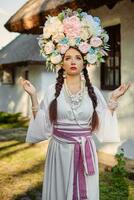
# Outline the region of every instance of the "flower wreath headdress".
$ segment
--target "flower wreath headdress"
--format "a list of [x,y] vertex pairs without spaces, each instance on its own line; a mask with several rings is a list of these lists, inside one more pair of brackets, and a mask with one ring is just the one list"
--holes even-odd
[[80,9],[73,11],[71,9],[67,9],[65,10],[64,10],[56,16],[48,16],[43,28],[43,34],[38,37],[38,43],[40,47],[40,52],[45,59],[46,61],[46,65],[47,69],[51,70],[55,70],[55,67],[61,65],[63,56],[67,50],[71,47],[77,48],[83,55],[85,65],[86,64],[95,64],[98,62],[100,63],[105,61],[103,57],[108,55],[106,51],[109,51],[109,44],[108,46],[109,37],[106,31],[102,28],[101,23],[99,17],[94,17],[84,12]]

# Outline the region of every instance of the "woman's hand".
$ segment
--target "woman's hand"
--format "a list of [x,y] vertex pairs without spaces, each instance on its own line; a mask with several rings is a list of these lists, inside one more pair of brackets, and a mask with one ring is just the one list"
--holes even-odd
[[27,80],[22,77],[21,76],[18,80],[19,82],[27,93],[31,96],[35,95],[36,94],[36,90],[34,86],[30,83],[31,82]]
[[130,81],[128,84],[122,84],[116,89],[112,92],[111,99],[116,100],[121,96],[124,95],[131,85]]

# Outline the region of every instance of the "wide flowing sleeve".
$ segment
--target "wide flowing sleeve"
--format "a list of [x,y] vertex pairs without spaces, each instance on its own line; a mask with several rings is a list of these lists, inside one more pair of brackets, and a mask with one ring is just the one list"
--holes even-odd
[[40,102],[38,111],[35,118],[32,116],[30,120],[27,132],[26,138],[26,142],[30,143],[34,143],[41,142],[41,141],[49,139],[52,133],[52,127],[51,123],[49,119],[49,106],[50,100],[49,95],[49,91],[53,92],[52,91],[48,89],[47,93],[46,91],[44,97],[41,102]]
[[107,103],[104,97],[98,88],[94,86],[94,90],[97,96],[98,105],[97,105],[96,109],[99,119],[99,126],[98,130],[95,131],[95,134],[99,141],[102,142],[120,142],[120,137],[118,125],[117,115],[116,110],[112,114],[108,107]]

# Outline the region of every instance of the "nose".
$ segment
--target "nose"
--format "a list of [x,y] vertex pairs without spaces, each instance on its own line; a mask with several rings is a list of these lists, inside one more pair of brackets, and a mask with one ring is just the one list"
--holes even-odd
[[71,64],[73,65],[77,64],[75,62],[75,58],[72,58],[71,60]]

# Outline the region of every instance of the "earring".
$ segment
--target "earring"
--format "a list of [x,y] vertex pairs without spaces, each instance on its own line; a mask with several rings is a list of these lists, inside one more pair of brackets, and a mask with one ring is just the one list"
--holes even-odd
[[63,76],[63,78],[66,78],[66,71],[64,71]]
[[81,70],[80,77],[81,75],[81,80],[85,80],[83,72]]

